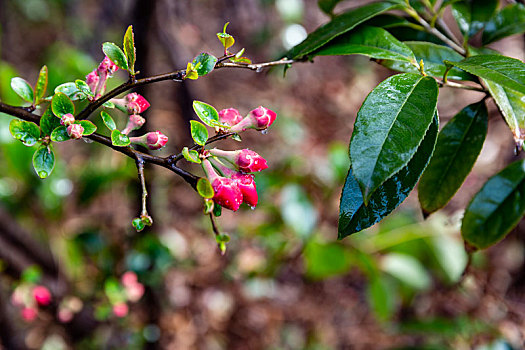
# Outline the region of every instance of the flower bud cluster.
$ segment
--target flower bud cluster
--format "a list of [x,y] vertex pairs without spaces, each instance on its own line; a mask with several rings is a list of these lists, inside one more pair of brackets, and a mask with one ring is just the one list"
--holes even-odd
[[253,129],[264,132],[276,119],[276,112],[261,106],[260,106],[250,112],[244,119],[237,109],[232,108],[221,110],[219,113],[219,122],[220,122],[230,127],[228,131],[232,132],[239,133],[248,129]]
[[105,93],[106,87],[107,79],[112,77],[112,76],[119,68],[106,56],[99,65],[99,66],[86,76],[86,82],[94,96],[95,100],[101,97]]
[[13,305],[21,308],[20,314],[25,321],[30,322],[37,318],[39,307],[46,307],[52,302],[52,296],[48,288],[44,286],[24,283],[16,287],[11,296],[11,302]]
[[144,295],[145,289],[144,285],[138,281],[137,275],[131,271],[127,271],[122,275],[121,280],[121,284],[123,288],[124,296],[122,299],[114,303],[112,307],[113,314],[117,317],[121,318],[127,316],[129,309],[127,302],[137,302]]

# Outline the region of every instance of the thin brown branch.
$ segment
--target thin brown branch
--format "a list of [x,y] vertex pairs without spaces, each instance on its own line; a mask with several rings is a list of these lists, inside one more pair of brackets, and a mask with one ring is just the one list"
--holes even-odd
[[139,156],[137,156],[136,162],[137,166],[138,174],[140,180],[142,193],[142,207],[141,216],[148,216],[147,207],[146,208],[147,202],[147,198],[148,194],[145,181],[144,168],[144,160]]

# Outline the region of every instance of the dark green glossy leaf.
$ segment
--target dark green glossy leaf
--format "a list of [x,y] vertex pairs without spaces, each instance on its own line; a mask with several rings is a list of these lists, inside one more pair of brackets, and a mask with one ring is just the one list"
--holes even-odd
[[120,68],[124,70],[128,70],[128,66],[127,59],[123,51],[116,44],[109,42],[105,42],[102,47],[103,51],[108,58],[116,65]]
[[343,0],[318,0],[318,5],[321,10],[325,13],[329,15],[333,14],[333,11],[335,7],[338,3],[342,1]]
[[373,17],[389,10],[401,8],[401,5],[392,1],[383,1],[369,4],[351,10],[335,17],[331,21],[320,27],[313,32],[309,34],[305,40],[290,50],[285,56],[294,59],[301,59],[312,52],[318,49],[336,37],[350,31],[361,23]]
[[41,145],[36,151],[33,156],[32,160],[33,166],[38,176],[43,179],[49,176],[52,172],[54,168],[55,164],[55,156],[53,151],[50,146]]
[[44,65],[41,69],[39,73],[39,76],[37,82],[35,86],[34,95],[35,104],[38,104],[45,95],[47,89],[48,81],[48,70],[47,66]]
[[33,103],[34,98],[34,94],[33,89],[29,83],[26,80],[19,77],[16,77],[11,79],[11,87],[15,93],[27,102]]
[[386,59],[398,61],[402,61],[415,67],[418,66],[411,49],[404,44],[400,42],[385,30],[381,28],[365,26],[345,34],[341,35],[327,44],[317,51],[313,52],[308,56],[333,55],[340,55],[361,54],[376,59]]
[[79,120],[81,121],[77,121],[73,122],[76,124],[80,124],[84,129],[83,133],[82,134],[83,136],[87,136],[93,134],[97,129],[97,128],[91,121],[87,120]]
[[[442,77],[446,69],[445,60],[459,62],[465,58],[452,49],[445,46],[427,42],[409,41],[410,42],[403,42],[411,49],[415,56],[417,61],[423,60],[426,74],[436,77]],[[404,72],[418,73],[418,71],[414,65],[398,61],[386,60],[380,62],[382,65],[394,70]],[[476,78],[472,75],[460,69],[452,68],[448,74],[448,79],[459,80],[475,80]]]
[[467,58],[460,62],[444,61],[448,65],[455,66],[484,79],[490,80],[496,83],[525,94],[525,64],[519,60],[501,55],[478,55]]
[[33,146],[40,138],[40,130],[39,126],[32,122],[25,121],[14,119],[10,122],[9,129],[11,133],[14,138],[20,141],[26,146]]
[[133,75],[135,74],[134,67],[136,59],[136,50],[134,42],[134,37],[133,28],[131,24],[127,29],[124,37],[123,44],[124,51],[127,61],[130,73]]
[[75,111],[74,105],[70,98],[64,93],[58,92],[53,97],[51,104],[52,110],[55,115],[60,118],[65,114],[69,113],[74,115]]
[[213,127],[221,124],[218,123],[219,118],[218,113],[216,109],[212,106],[203,102],[197,101],[193,101],[193,106],[194,110],[197,115],[201,120],[203,122],[207,125]]
[[452,13],[462,33],[468,37],[475,35],[478,31],[482,29],[487,21],[494,15],[498,7],[499,1],[497,0],[466,0],[462,1],[459,1],[452,4]]
[[116,129],[112,131],[111,136],[112,143],[114,146],[123,147],[129,146],[131,142],[130,141],[128,136],[124,134],[123,134],[118,130]]
[[143,222],[141,218],[134,218],[132,221],[132,225],[135,229],[137,232],[141,232],[145,227],[146,226],[144,222]]
[[404,168],[413,157],[427,130],[432,121],[437,103],[438,87],[434,78],[409,73],[405,73],[390,77],[377,86],[366,98],[358,113],[350,145],[350,156],[354,175],[361,187],[366,204],[375,190],[389,178]]
[[386,13],[388,14],[382,14],[374,17],[364,22],[361,26],[367,25],[368,26],[379,27],[385,29],[395,28],[400,27],[408,27],[416,29],[420,29],[423,28],[412,21],[408,18],[395,15]]
[[197,151],[193,150],[189,150],[188,147],[184,147],[182,151],[182,154],[185,159],[190,162],[197,163],[201,163],[201,159],[199,158],[199,154]]
[[210,182],[207,178],[200,178],[197,182],[197,191],[201,197],[209,199],[213,198],[214,194],[214,191]]
[[471,170],[482,148],[487,131],[488,115],[484,100],[466,107],[451,120],[446,125],[439,134],[434,154],[420,181],[418,188],[419,199],[422,210],[426,213],[431,213],[441,208],[449,201],[459,188]]
[[101,115],[102,119],[107,128],[112,131],[116,129],[116,125],[113,119],[107,112],[103,111],[102,110]]
[[73,101],[86,98],[85,97],[85,95],[79,90],[74,82],[68,82],[58,86],[54,89],[55,94],[59,92],[63,93],[69,97]]
[[474,197],[471,201],[466,210],[463,218],[461,231],[464,239],[467,243],[479,249],[486,248],[496,243],[505,237],[512,228],[516,226],[523,216],[525,212],[525,160],[521,160],[511,164],[500,172],[489,179],[478,193]]
[[483,44],[485,45],[511,35],[517,34],[525,32],[525,5],[517,3],[507,6],[500,11],[491,19],[486,23],[482,38]]
[[191,135],[196,144],[203,146],[205,145],[208,138],[208,132],[205,126],[201,123],[197,121],[192,120],[190,121],[191,127]]
[[380,186],[372,195],[367,206],[364,205],[363,196],[358,183],[353,174],[352,168],[350,169],[341,195],[339,220],[338,229],[338,238],[341,239],[353,233],[360,231],[373,225],[381,220],[401,204],[415,186],[418,180],[428,163],[432,154],[436,140],[438,131],[438,119],[436,114],[424,138],[413,157],[406,166]]
[[56,117],[52,112],[50,107],[48,107],[45,111],[40,120],[40,127],[44,134],[49,136],[55,128],[61,125],[60,122],[60,118]]
[[51,140],[57,142],[61,142],[66,141],[71,139],[68,134],[66,126],[60,126],[56,127],[52,132],[50,136]]
[[203,76],[211,72],[215,67],[216,62],[217,64],[217,58],[214,56],[210,54],[206,53],[201,53],[192,62],[195,67],[199,62],[200,64],[198,68],[197,67],[197,72],[199,76]]
[[94,97],[94,95],[90,88],[85,81],[81,80],[77,80],[76,79],[75,84],[78,90],[82,92],[84,94],[91,97]]
[[518,150],[523,147],[525,139],[525,94],[517,92],[487,80],[482,80],[494,99],[497,105],[512,133]]

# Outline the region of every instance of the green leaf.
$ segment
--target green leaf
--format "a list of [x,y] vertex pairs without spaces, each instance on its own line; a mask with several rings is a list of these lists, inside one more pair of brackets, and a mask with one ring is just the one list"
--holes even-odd
[[209,199],[213,198],[214,194],[214,191],[212,186],[210,182],[207,178],[201,178],[197,181],[197,185],[196,187],[198,192],[201,197]]
[[[446,67],[444,63],[445,60],[456,62],[459,62],[465,58],[452,49],[445,46],[427,42],[413,41],[403,42],[411,49],[415,56],[417,61],[423,60],[425,73],[431,76],[438,77],[443,77]],[[379,62],[384,66],[397,71],[415,73],[419,73],[418,69],[413,65],[405,62],[388,60]],[[473,75],[456,68],[452,68],[448,74],[448,79],[459,80],[473,80],[477,79]]]
[[389,10],[398,9],[403,6],[398,3],[387,1],[382,1],[365,5],[361,7],[353,9],[335,17],[331,21],[320,27],[313,32],[309,34],[305,40],[290,50],[285,56],[292,59],[301,59],[312,52],[320,48],[327,43],[338,36],[350,31],[361,23],[373,17]]
[[201,123],[197,121],[192,120],[190,121],[191,127],[191,135],[196,144],[203,146],[205,145],[208,138],[208,132],[205,126]]
[[517,92],[487,80],[482,80],[494,99],[497,105],[512,133],[518,150],[523,147],[525,139],[525,94]]
[[141,232],[145,227],[146,226],[142,219],[140,218],[134,218],[132,221],[132,225],[135,229],[137,232]]
[[225,24],[223,28],[223,32],[221,33],[217,33],[217,36],[219,40],[222,44],[226,53],[227,49],[234,45],[235,41],[235,39],[230,34],[226,33],[226,29],[229,24],[229,22],[225,23]]
[[205,75],[209,73],[214,69],[218,59],[214,56],[210,54],[206,53],[201,53],[192,62],[193,66],[197,66],[198,62],[199,63],[201,64],[196,68],[199,77]]
[[67,127],[62,125],[57,127],[52,131],[50,136],[51,140],[57,142],[61,142],[66,141],[71,139],[67,133]]
[[34,94],[33,89],[29,83],[25,80],[19,77],[16,77],[11,79],[11,87],[15,93],[19,96],[24,100],[28,102],[33,103],[34,98]]
[[525,32],[525,5],[517,3],[516,4],[512,4],[505,7],[486,23],[482,37],[482,41],[484,45],[501,39],[508,36]]
[[420,181],[418,188],[419,201],[423,212],[429,214],[443,207],[457,191],[471,170],[482,148],[487,131],[488,121],[488,114],[484,100],[466,107],[451,120],[446,125],[439,134],[434,154]]
[[318,0],[318,5],[321,10],[325,13],[329,15],[333,14],[333,11],[335,7],[341,0]]
[[461,31],[467,38],[471,37],[484,27],[485,24],[494,14],[498,8],[499,0],[467,0],[465,1],[459,1],[452,4],[452,13]]
[[349,270],[351,266],[351,254],[349,250],[345,249],[345,245],[334,243],[327,243],[325,244],[311,241],[306,245],[303,256],[306,274],[309,278],[316,280],[321,280],[329,277],[346,274]]
[[413,65],[416,70],[418,65],[411,49],[399,41],[385,30],[381,28],[365,26],[345,34],[341,35],[327,44],[317,51],[313,52],[308,56],[333,55],[340,55],[361,54],[376,59],[386,59],[400,61]]
[[366,293],[367,298],[372,310],[377,318],[384,321],[392,317],[396,307],[395,302],[396,302],[395,298],[397,294],[392,284],[382,276],[375,276],[371,278]]
[[193,108],[198,117],[207,125],[212,127],[220,125],[219,122],[219,118],[217,110],[212,106],[203,102],[197,101],[193,101]]
[[36,151],[33,156],[32,160],[33,166],[38,176],[43,179],[49,176],[52,172],[54,168],[55,164],[55,156],[53,151],[50,146],[41,145]]
[[134,42],[134,37],[133,28],[131,24],[127,29],[124,38],[123,45],[124,51],[127,61],[130,73],[133,75],[135,74],[134,67],[136,59],[136,50]]
[[184,147],[182,151],[182,154],[183,156],[187,161],[200,164],[201,163],[201,159],[199,158],[199,154],[197,151],[193,150],[189,150],[188,147]]
[[60,118],[65,114],[69,113],[74,115],[75,111],[74,105],[70,98],[64,93],[58,92],[53,97],[51,104],[52,110],[55,115]]
[[73,123],[77,124],[81,124],[84,129],[83,133],[82,134],[83,136],[87,136],[93,134],[97,129],[97,128],[91,121],[87,120],[79,120],[81,121],[76,121]]
[[105,42],[102,47],[102,49],[106,56],[116,65],[120,68],[124,70],[128,70],[128,66],[127,59],[124,53],[116,44],[109,42]]
[[73,101],[86,98],[85,97],[85,95],[79,90],[74,82],[68,82],[58,86],[54,89],[55,94],[60,92],[63,93],[69,97]]
[[479,249],[484,249],[496,243],[505,237],[512,228],[516,226],[523,216],[525,212],[525,160],[520,160],[513,163],[489,179],[478,193],[474,197],[471,201],[466,210],[463,218],[461,230],[464,240],[469,244]]
[[94,95],[90,88],[86,82],[82,80],[77,80],[76,79],[75,84],[78,90],[82,92],[84,94],[91,97],[94,97]]
[[130,141],[128,136],[124,134],[123,134],[118,130],[116,129],[112,131],[111,136],[111,140],[113,145],[119,147],[124,147],[129,146],[131,142]]
[[26,283],[35,284],[36,284],[40,283],[42,276],[42,271],[40,267],[36,265],[32,265],[23,270],[20,280]]
[[424,290],[429,288],[431,284],[431,280],[429,275],[419,260],[408,254],[394,253],[389,253],[381,258],[381,267],[383,271],[391,275],[412,288],[418,290]]
[[[104,102],[102,106],[106,108],[110,108],[111,109],[116,107],[114,103],[109,101],[105,101],[107,102]],[[124,112],[127,113],[127,110]]]
[[364,205],[363,196],[358,183],[353,174],[352,169],[350,169],[341,195],[339,220],[338,229],[338,238],[342,239],[353,233],[358,232],[375,224],[386,216],[401,204],[415,186],[418,180],[428,163],[434,149],[438,131],[438,119],[436,115],[415,155],[406,166],[380,186],[372,195],[367,206]]
[[34,95],[34,102],[35,104],[39,104],[42,99],[45,95],[47,89],[48,81],[48,69],[46,65],[44,65],[41,69],[39,73],[39,76],[37,82],[35,86]]
[[464,70],[481,78],[489,80],[501,85],[525,94],[525,64],[519,60],[501,55],[478,55],[469,57],[460,62],[444,61],[448,65],[455,66]]
[[358,113],[350,145],[350,157],[352,164],[353,174],[359,183],[366,204],[376,189],[388,179],[405,167],[416,152],[433,118],[437,104],[438,86],[434,78],[409,73],[405,73],[390,77],[377,86],[366,98]]
[[48,107],[45,111],[40,120],[40,127],[44,134],[49,136],[55,128],[61,125],[60,123],[60,119],[55,116],[52,112],[50,107]]
[[40,138],[40,134],[41,134],[39,126],[32,122],[25,121],[14,119],[9,123],[9,129],[11,133],[14,138],[20,141],[26,146],[33,146]]
[[113,119],[107,112],[103,111],[102,110],[101,115],[102,119],[107,128],[112,131],[116,129],[116,125]]

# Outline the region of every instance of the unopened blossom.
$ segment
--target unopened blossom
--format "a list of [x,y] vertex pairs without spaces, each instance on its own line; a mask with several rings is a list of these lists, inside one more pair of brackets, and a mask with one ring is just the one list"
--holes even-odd
[[168,140],[168,137],[159,131],[155,132],[150,132],[141,136],[135,137],[129,137],[131,143],[141,145],[152,150],[156,150],[161,148],[165,146]]
[[35,307],[24,307],[21,311],[21,315],[24,320],[28,322],[30,322],[34,320],[37,316],[38,311],[37,310]]
[[227,151],[221,150],[214,148],[209,151],[211,155],[218,157],[226,161],[231,164],[237,169],[243,172],[247,173],[251,173],[260,171],[268,168],[266,160],[255,152],[248,149],[239,150],[235,151]]
[[67,128],[67,134],[73,139],[78,139],[82,137],[84,130],[84,128],[79,124],[70,124]]
[[50,291],[44,286],[39,285],[33,288],[33,297],[39,306],[46,306],[50,304],[52,299]]
[[229,126],[233,126],[239,123],[243,118],[242,116],[237,109],[233,108],[227,108],[229,109],[224,109],[219,112],[219,122],[220,122]]
[[127,103],[126,106],[130,114],[138,114],[142,113],[150,107],[150,104],[144,97],[137,93],[131,93],[127,95],[126,95],[125,99]]
[[243,202],[253,208],[257,207],[258,200],[258,196],[255,183],[254,178],[252,174],[246,174],[236,173],[232,175],[232,179],[237,182],[237,184],[243,196]]
[[261,131],[266,129],[275,121],[276,117],[276,113],[271,110],[261,106],[253,110],[241,121],[230,129],[230,131],[235,132],[239,132],[244,131],[248,129],[255,129]]
[[129,116],[128,122],[126,126],[122,131],[122,133],[127,135],[128,134],[132,131],[139,129],[144,125],[146,121],[145,118],[144,118],[139,115],[134,114]]
[[62,116],[60,121],[61,125],[68,126],[74,123],[75,119],[75,118],[72,113],[68,113],[63,115]]
[[112,310],[114,315],[120,318],[122,318],[126,316],[128,314],[129,310],[128,306],[127,304],[123,302],[118,302],[120,303],[114,304]]
[[237,184],[237,182],[229,178],[223,177],[217,174],[211,163],[206,158],[202,162],[203,168],[212,186],[214,193],[213,201],[227,209],[234,211],[238,210],[242,202],[243,198],[241,191]]

